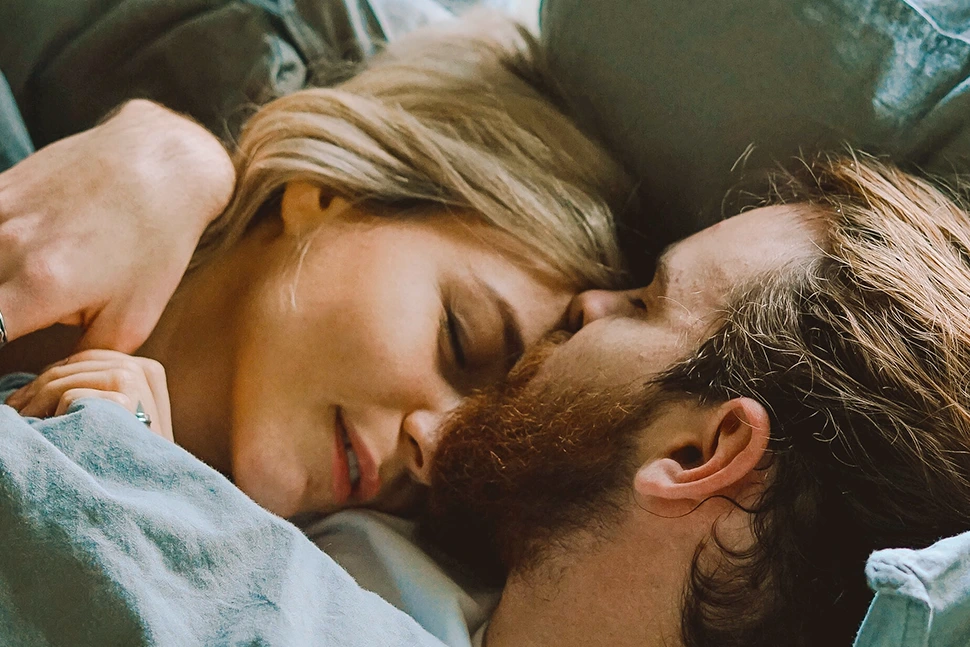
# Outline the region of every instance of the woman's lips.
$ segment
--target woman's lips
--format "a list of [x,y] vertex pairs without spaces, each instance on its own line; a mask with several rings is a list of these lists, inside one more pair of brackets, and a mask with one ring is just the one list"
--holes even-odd
[[[380,491],[381,485],[378,468],[372,454],[347,420],[342,409],[338,407],[336,411],[334,437],[335,449],[333,465],[333,488],[334,502],[337,506],[356,505],[363,505],[375,498]],[[355,487],[351,481],[348,455],[344,440],[345,435],[349,440],[358,463],[359,480]]]
[[353,491],[352,496],[358,504],[364,504],[369,502],[377,496],[381,488],[378,466],[375,461],[373,455],[351,425],[341,413],[341,421],[357,457],[360,477],[357,485]]
[[333,467],[332,471],[333,485],[333,504],[342,508],[348,504],[353,490],[350,479],[348,458],[345,447],[343,429],[339,408],[336,413],[333,437],[334,443]]

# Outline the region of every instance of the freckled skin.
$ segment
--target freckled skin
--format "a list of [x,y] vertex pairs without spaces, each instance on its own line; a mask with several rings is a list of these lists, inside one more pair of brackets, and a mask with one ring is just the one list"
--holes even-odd
[[[518,264],[500,251],[516,245],[488,228],[460,215],[433,214],[412,218],[375,215],[338,199],[321,206],[318,191],[290,186],[283,200],[282,222],[269,220],[257,227],[224,258],[204,268],[185,285],[144,350],[168,368],[176,441],[224,472],[261,505],[285,517],[306,512],[331,512],[351,504],[392,508],[406,504],[426,468],[441,418],[461,401],[468,385],[504,376],[506,358],[498,300],[506,301],[524,343],[531,343],[562,321],[573,291],[533,269]],[[371,463],[381,487],[375,498],[346,500],[340,493],[342,441],[338,413],[353,437],[362,464]],[[445,315],[453,311],[470,368],[457,368]]]

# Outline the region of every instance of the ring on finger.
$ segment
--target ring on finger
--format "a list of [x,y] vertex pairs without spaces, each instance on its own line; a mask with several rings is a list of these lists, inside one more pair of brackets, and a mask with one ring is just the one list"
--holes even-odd
[[5,322],[1,311],[0,314],[0,349],[8,343],[8,339]]
[[136,410],[134,414],[135,418],[147,426],[151,428],[152,421],[151,417],[144,409],[141,401],[137,401]]

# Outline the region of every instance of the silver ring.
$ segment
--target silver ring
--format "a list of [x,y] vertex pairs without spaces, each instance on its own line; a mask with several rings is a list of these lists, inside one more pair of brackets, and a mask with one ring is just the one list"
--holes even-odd
[[0,349],[8,343],[8,338],[5,324],[2,312],[0,312]]
[[144,409],[141,401],[138,401],[134,415],[136,419],[144,424],[149,427],[151,426],[152,420],[150,416]]

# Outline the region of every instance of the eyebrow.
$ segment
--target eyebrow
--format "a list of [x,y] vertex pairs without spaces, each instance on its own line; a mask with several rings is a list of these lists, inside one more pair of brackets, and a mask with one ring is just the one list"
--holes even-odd
[[657,294],[662,295],[666,294],[668,285],[670,261],[671,253],[676,243],[673,243],[666,246],[656,261],[653,282],[657,282]]
[[476,277],[477,282],[489,295],[497,307],[502,321],[503,333],[503,343],[506,360],[505,371],[510,370],[524,352],[525,348],[521,325],[511,304],[488,283]]

